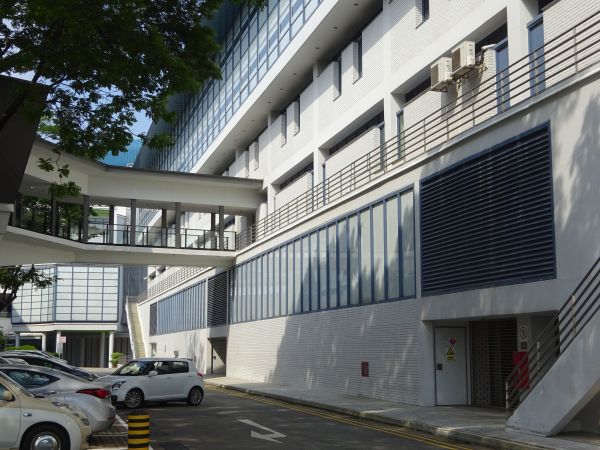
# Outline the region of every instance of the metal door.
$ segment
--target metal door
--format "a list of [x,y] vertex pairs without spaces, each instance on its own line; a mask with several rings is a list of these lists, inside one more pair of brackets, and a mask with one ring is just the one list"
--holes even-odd
[[212,374],[226,374],[226,351],[227,345],[225,339],[211,339],[212,352],[211,371]]
[[454,328],[446,327],[434,327],[435,340],[435,360],[436,394],[436,403],[439,405],[464,405],[468,403],[467,392],[466,337],[465,328],[459,327]]

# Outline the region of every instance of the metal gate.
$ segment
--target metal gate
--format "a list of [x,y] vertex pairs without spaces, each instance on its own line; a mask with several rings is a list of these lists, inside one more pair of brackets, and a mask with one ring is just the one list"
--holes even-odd
[[227,323],[228,288],[228,273],[225,272],[214,277],[208,279],[207,286],[207,326],[210,327],[228,324]]
[[479,406],[505,407],[505,386],[504,382],[512,370],[513,364],[513,352],[517,350],[517,323],[516,318],[471,322],[471,346],[472,356],[473,404]]

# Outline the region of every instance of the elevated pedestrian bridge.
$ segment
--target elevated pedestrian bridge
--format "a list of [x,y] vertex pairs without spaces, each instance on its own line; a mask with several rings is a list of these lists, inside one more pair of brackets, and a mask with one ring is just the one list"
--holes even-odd
[[[60,156],[60,165],[69,165],[69,179],[81,187],[80,196],[57,199],[48,196],[49,185],[60,181],[56,172],[45,172],[38,167],[38,159],[56,158],[49,143],[37,138],[34,144],[15,204],[0,204],[0,265],[52,263],[78,263],[197,266],[227,267],[234,263],[236,249],[236,232],[225,229],[225,216],[252,216],[265,200],[261,180],[172,172],[153,171],[110,166],[69,155]],[[185,212],[207,213],[211,216],[210,229],[182,228],[182,217]],[[153,222],[159,223],[155,226],[137,224],[138,212],[142,208],[156,212]],[[115,210],[119,207],[127,207],[127,224],[119,223]],[[99,207],[108,215],[101,218],[94,217],[92,207]]]

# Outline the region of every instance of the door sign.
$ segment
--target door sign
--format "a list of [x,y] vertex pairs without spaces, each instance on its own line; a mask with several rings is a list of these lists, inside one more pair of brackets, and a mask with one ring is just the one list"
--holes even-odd
[[455,337],[450,337],[450,338],[447,343],[448,345],[446,352],[446,361],[451,362],[455,361],[456,359],[456,351],[455,346],[457,341]]

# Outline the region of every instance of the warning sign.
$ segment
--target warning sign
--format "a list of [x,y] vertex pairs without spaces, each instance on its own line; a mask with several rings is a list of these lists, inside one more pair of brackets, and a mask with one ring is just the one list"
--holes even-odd
[[449,361],[455,361],[455,352],[454,347],[450,346],[449,346],[446,353],[446,360]]

